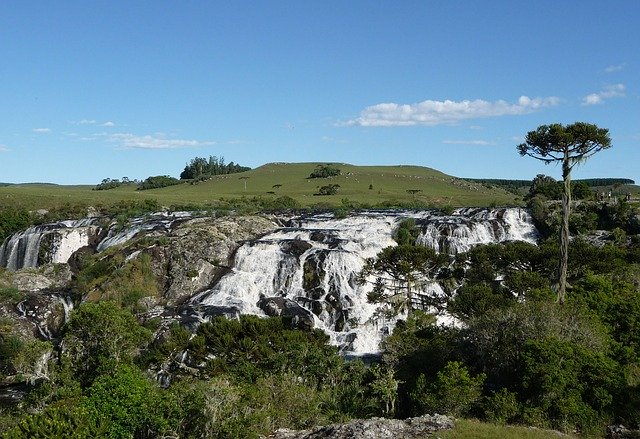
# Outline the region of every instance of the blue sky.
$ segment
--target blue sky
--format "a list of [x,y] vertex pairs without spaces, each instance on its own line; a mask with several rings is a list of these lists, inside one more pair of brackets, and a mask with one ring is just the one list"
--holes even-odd
[[623,177],[640,181],[640,2],[636,0],[604,1],[320,1],[49,1],[7,0],[0,3],[0,182],[44,181],[63,184],[96,184],[104,178],[145,178],[151,175],[178,175],[192,157],[214,155],[252,168],[270,162],[341,162],[364,165],[411,164],[431,167],[455,176],[531,179],[540,172],[560,179],[560,169],[517,154],[516,145],[540,124],[586,122],[610,129],[613,148],[602,151],[574,171],[574,178]]

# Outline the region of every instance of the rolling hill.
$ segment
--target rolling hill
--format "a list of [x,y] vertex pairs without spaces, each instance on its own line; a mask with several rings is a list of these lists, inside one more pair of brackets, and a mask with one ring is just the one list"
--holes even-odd
[[[0,205],[15,205],[31,209],[46,209],[66,203],[76,204],[107,205],[123,200],[155,200],[162,206],[183,205],[215,205],[220,199],[249,198],[274,198],[285,196],[293,198],[304,207],[325,207],[338,206],[348,203],[369,206],[421,205],[440,206],[456,206],[512,205],[518,203],[517,197],[502,189],[460,179],[430,168],[415,166],[357,166],[332,162],[331,166],[341,169],[341,175],[328,178],[311,179],[307,178],[319,163],[269,163],[252,170],[236,174],[220,175],[194,184],[186,183],[164,188],[141,191],[130,185],[103,191],[94,191],[92,186],[68,186],[41,184],[19,184],[0,187]],[[340,185],[336,195],[318,196],[319,188],[326,185]]]

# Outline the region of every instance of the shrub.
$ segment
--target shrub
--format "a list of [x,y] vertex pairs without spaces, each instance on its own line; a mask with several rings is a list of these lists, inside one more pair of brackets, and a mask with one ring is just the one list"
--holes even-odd
[[333,167],[329,165],[318,165],[315,169],[309,176],[308,179],[321,178],[326,178],[340,175],[341,172],[340,169]]
[[465,366],[461,363],[453,361],[447,364],[437,375],[435,381],[430,382],[424,374],[420,375],[414,389],[410,395],[420,414],[429,413],[445,413],[455,416],[467,414],[480,399],[485,378],[485,374],[480,374],[474,377],[470,375]]

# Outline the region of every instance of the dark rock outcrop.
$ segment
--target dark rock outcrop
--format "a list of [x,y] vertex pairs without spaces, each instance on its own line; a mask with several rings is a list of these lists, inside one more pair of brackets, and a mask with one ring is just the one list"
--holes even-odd
[[292,318],[292,325],[298,329],[311,330],[314,326],[314,319],[311,312],[304,308],[294,301],[281,297],[262,297],[258,303],[258,306],[269,316],[273,317],[277,316],[288,317]]

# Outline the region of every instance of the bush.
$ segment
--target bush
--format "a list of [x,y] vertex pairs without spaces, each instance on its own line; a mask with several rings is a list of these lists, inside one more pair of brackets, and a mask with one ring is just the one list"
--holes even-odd
[[445,413],[455,416],[467,414],[480,399],[485,378],[485,374],[480,374],[474,377],[470,375],[465,366],[458,362],[449,362],[437,375],[435,381],[430,382],[424,374],[420,375],[415,387],[410,396],[418,410],[417,414],[434,413]]
[[176,178],[166,175],[162,176],[153,176],[149,177],[140,183],[137,190],[144,190],[160,188],[166,187],[174,185],[181,184],[182,182]]
[[509,422],[514,421],[519,414],[520,409],[516,393],[508,391],[505,387],[485,398],[483,405],[483,410],[485,415],[485,419],[491,422],[503,424]]
[[325,185],[320,187],[318,193],[315,195],[336,195],[340,187],[340,185],[336,184],[332,184],[330,185]]
[[341,172],[340,169],[333,167],[329,165],[318,165],[314,171],[309,175],[308,179],[321,178],[326,178],[340,175]]

